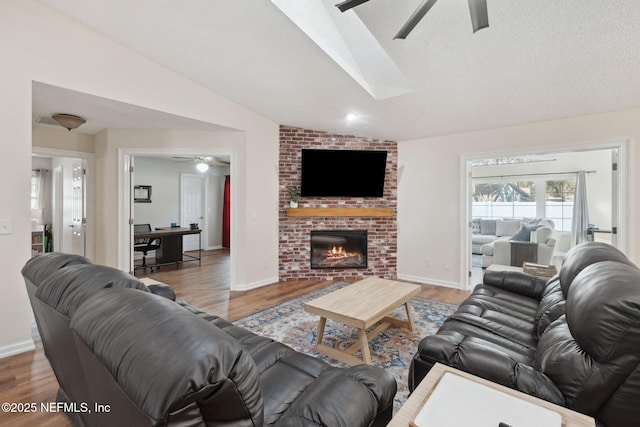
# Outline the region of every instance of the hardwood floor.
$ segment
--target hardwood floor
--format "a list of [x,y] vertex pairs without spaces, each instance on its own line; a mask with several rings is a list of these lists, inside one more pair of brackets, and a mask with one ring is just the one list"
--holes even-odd
[[[202,267],[196,262],[183,263],[179,268],[172,266],[164,266],[152,273],[136,270],[137,277],[150,277],[158,281],[170,284],[175,290],[178,299],[183,299],[204,310],[218,315],[232,321],[328,285],[334,281],[313,280],[281,282],[244,292],[230,292],[230,262],[228,250],[203,251]],[[40,403],[55,402],[58,385],[54,375],[44,354],[37,330],[34,325],[33,334],[37,349],[0,360],[0,402],[19,403],[36,403],[37,411],[30,413],[12,413],[0,412],[0,426],[10,425],[18,427],[43,426],[71,426],[65,415],[61,413],[48,413],[40,410]],[[422,285],[421,297],[458,304],[467,296],[469,292],[435,286]]]

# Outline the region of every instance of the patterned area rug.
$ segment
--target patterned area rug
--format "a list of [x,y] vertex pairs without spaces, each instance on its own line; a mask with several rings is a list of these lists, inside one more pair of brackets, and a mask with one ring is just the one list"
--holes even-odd
[[[414,297],[409,301],[414,321],[414,330],[410,331],[403,328],[391,327],[370,341],[371,354],[373,363],[391,373],[396,379],[398,390],[394,401],[395,412],[405,402],[408,396],[407,378],[411,360],[422,337],[433,334],[446,318],[454,312],[456,305],[427,299],[420,297]],[[257,334],[275,339],[297,350],[321,359],[335,366],[346,367],[347,365],[316,352],[314,348],[319,317],[305,312],[303,307],[303,303],[348,285],[347,283],[340,282],[246,317],[236,320],[234,324],[248,329]],[[355,329],[339,323],[327,320],[323,343],[335,347],[337,341],[339,349],[345,349],[358,340],[358,335]],[[405,308],[401,307],[391,315],[402,319],[406,318]],[[354,356],[361,357],[360,350]]]

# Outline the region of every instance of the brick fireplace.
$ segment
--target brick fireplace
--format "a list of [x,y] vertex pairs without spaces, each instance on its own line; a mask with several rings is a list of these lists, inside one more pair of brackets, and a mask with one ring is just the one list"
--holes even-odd
[[[360,279],[372,275],[388,278],[396,278],[397,264],[397,146],[395,142],[328,133],[285,126],[280,126],[279,193],[279,275],[281,281],[305,280],[309,279],[326,280]],[[387,150],[387,162],[383,198],[301,198],[297,212],[289,212],[288,188],[300,186],[301,160],[301,150],[308,148],[316,149],[375,150]],[[366,233],[365,263],[356,265],[355,256],[346,254],[342,261],[354,261],[345,267],[335,260],[335,266],[325,263],[320,268],[312,266],[311,236],[319,231],[351,232],[356,231]],[[326,236],[325,241],[331,240]]]

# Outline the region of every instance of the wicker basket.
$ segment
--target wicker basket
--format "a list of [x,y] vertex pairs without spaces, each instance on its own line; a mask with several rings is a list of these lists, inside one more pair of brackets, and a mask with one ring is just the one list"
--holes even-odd
[[555,265],[550,265],[538,264],[527,262],[523,263],[523,272],[536,276],[545,278],[549,278],[557,273],[557,269]]

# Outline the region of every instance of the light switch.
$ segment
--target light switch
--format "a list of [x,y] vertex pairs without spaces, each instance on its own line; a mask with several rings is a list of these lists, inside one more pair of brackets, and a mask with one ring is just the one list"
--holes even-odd
[[0,221],[0,234],[11,234],[13,233],[12,226],[12,220],[3,219],[1,220]]

